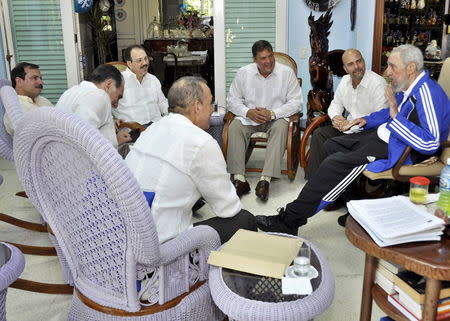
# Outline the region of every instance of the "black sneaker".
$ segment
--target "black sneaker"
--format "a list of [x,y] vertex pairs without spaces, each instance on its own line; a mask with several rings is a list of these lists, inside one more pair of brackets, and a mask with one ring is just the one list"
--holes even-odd
[[290,227],[285,224],[280,218],[279,215],[271,216],[263,216],[257,215],[256,218],[257,227],[261,230],[267,232],[274,232],[290,234],[296,236],[298,235],[298,227]]
[[337,221],[340,226],[345,227],[346,223],[346,221],[348,217],[351,214],[347,213],[339,217]]

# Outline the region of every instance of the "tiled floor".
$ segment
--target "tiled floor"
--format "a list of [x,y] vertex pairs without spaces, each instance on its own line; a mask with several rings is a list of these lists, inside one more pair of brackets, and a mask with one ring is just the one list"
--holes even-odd
[[[315,321],[351,321],[359,319],[359,311],[364,260],[364,255],[347,240],[343,228],[336,224],[337,217],[343,213],[344,209],[333,212],[322,212],[310,219],[307,225],[299,230],[299,235],[315,243],[327,257],[336,279],[336,294],[333,304],[325,313],[316,317]],[[34,293],[13,289],[9,289],[7,299],[7,316],[9,321],[28,321],[66,320],[72,296],[64,295],[50,295]],[[293,183],[285,177],[272,182],[270,188],[270,197],[267,203],[260,202],[256,197],[253,192],[242,197],[243,207],[256,215],[272,215],[276,213],[276,209],[293,200],[305,183],[301,169]],[[0,212],[14,215],[20,218],[27,218],[39,221],[37,213],[28,200],[13,195],[21,189],[13,164],[0,159],[0,174],[4,177],[4,181],[0,188]],[[21,277],[35,281],[62,282],[62,277],[56,257],[43,257],[26,255],[26,267]],[[19,228],[15,228],[7,224],[0,223],[0,239],[35,245],[51,245],[47,235],[43,233],[27,232]],[[379,320],[383,314],[374,303],[372,320]],[[256,185],[259,176],[254,174],[247,176],[253,190]],[[206,218],[212,214],[206,206],[200,210],[201,215]],[[256,160],[250,160],[256,163],[258,158],[256,154]]]

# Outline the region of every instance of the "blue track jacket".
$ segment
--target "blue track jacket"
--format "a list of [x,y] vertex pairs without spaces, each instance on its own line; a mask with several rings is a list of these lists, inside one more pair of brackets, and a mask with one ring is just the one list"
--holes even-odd
[[[389,114],[389,107],[365,116],[367,123],[363,129],[368,129],[375,128],[387,121],[386,129],[390,130],[390,135],[388,149],[388,159],[381,159],[374,161],[368,165],[366,169],[375,172],[380,172],[392,168],[399,159],[406,146],[410,146],[419,153],[427,155],[431,155],[435,153],[440,146],[440,142],[446,140],[449,132],[450,118],[450,101],[443,89],[426,73],[414,87],[396,117],[392,119]],[[396,99],[399,106],[403,100],[403,92],[396,93]],[[409,156],[404,164],[412,164],[412,160]]]

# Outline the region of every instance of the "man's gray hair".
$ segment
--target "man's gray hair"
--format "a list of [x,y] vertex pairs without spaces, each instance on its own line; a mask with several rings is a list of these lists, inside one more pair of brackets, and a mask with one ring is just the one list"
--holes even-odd
[[397,47],[393,49],[391,54],[398,52],[402,61],[405,65],[406,66],[410,63],[415,63],[417,72],[422,72],[424,67],[423,56],[421,50],[417,47],[413,45],[409,44],[405,44]]
[[169,91],[167,96],[169,108],[169,112],[176,112],[175,108],[180,108],[185,109],[199,101],[203,102],[204,98],[204,93],[201,84],[202,83],[206,84],[206,82],[203,78],[195,76],[187,76],[181,78],[174,82]]

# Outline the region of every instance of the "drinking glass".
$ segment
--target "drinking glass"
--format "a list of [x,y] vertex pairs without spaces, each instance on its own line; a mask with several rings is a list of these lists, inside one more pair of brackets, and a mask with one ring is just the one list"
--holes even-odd
[[303,277],[308,276],[310,269],[310,258],[311,252],[310,247],[305,244],[303,244],[303,245],[300,249],[298,255],[294,260],[294,265],[293,270],[296,275],[300,277]]

